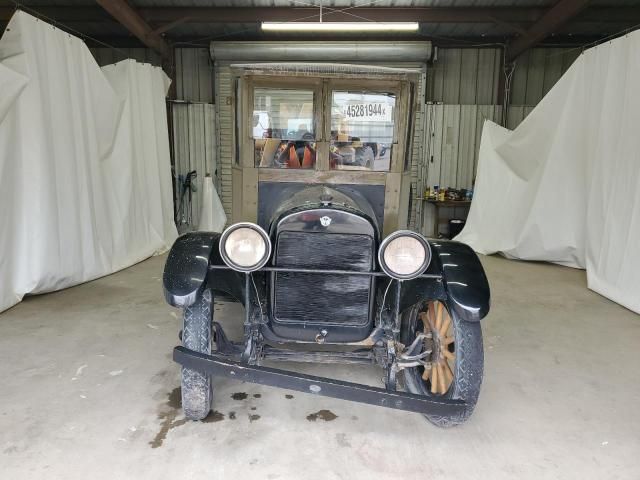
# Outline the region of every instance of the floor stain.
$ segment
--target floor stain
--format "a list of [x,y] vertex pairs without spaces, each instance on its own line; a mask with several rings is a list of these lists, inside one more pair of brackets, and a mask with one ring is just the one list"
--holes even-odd
[[162,421],[160,427],[160,429],[153,440],[148,443],[152,448],[157,448],[161,446],[166,438],[169,431],[185,424],[189,420],[185,419],[176,420],[181,406],[181,388],[177,387],[167,395],[167,401],[166,405],[171,409],[167,411],[163,411],[158,414],[158,419]]
[[215,410],[209,413],[209,415],[202,420],[205,423],[211,423],[218,422],[224,420],[225,416],[224,414]]
[[181,404],[181,387],[177,387],[168,394],[168,400],[167,405],[175,409],[180,409],[182,405]]
[[309,421],[316,421],[319,419],[326,421],[332,421],[339,417],[329,410],[323,409],[315,413],[310,414],[305,418]]
[[346,434],[344,433],[337,433],[335,437],[336,437],[337,444],[341,447],[346,448],[351,448],[352,446],[348,440]]
[[252,395],[254,396],[252,397],[257,398],[261,398],[261,394],[257,393]]
[[286,394],[285,397],[287,399],[293,399],[294,397],[294,395],[288,394]]
[[228,418],[231,420],[235,420],[236,418],[236,412],[234,411],[230,411],[228,415]]
[[253,406],[255,407],[251,407],[250,410],[255,411],[257,407]]
[[260,419],[261,417],[260,415],[254,414],[249,414],[248,416],[249,420],[251,423]]
[[163,369],[156,373],[151,379],[151,383],[156,384],[160,384],[164,383],[171,373],[168,369]]
[[243,392],[236,392],[231,395],[231,398],[234,400],[244,400],[248,397],[247,393]]
[[183,425],[189,420],[185,419],[177,420],[176,419],[178,412],[176,411],[172,411],[158,414],[158,419],[162,420],[160,431],[158,432],[153,440],[148,443],[153,448],[161,447],[167,435],[170,430]]

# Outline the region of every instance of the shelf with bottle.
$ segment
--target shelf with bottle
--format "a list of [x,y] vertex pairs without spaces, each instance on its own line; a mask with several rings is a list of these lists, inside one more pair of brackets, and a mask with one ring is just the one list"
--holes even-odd
[[461,202],[461,204],[466,204],[470,203],[473,197],[473,189],[454,189],[449,187],[445,188],[440,188],[437,184],[432,188],[426,187],[423,197],[417,197],[416,200],[421,200],[433,202]]

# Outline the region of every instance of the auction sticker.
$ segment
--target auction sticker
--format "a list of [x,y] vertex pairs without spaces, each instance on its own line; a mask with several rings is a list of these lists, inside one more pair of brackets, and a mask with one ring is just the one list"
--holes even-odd
[[351,103],[343,107],[343,115],[349,120],[362,120],[382,122],[388,122],[392,121],[392,106],[384,103],[374,102],[363,102],[359,103]]

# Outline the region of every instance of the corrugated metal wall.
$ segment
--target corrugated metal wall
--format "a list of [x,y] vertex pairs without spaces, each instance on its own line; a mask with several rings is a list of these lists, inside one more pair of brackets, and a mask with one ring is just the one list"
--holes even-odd
[[[216,188],[220,193],[221,185],[221,174],[219,170],[218,141],[218,133],[216,129],[216,109],[213,103],[214,97],[213,64],[206,48],[180,48],[175,50],[176,82],[176,100],[186,103],[171,103],[173,127],[173,143],[176,183],[176,196],[180,193],[177,176],[196,169],[198,175],[196,182],[198,189],[193,195],[193,207],[192,226],[198,226],[201,206],[202,182],[207,173],[212,175]],[[176,198],[176,206],[181,203]]]
[[197,227],[200,219],[202,187],[205,175],[210,173],[218,192],[221,186],[218,157],[218,135],[216,129],[216,110],[213,103],[214,97],[213,64],[206,48],[176,48],[175,53],[175,66],[176,98],[179,103],[172,102],[170,106],[172,115],[173,141],[174,180],[176,184],[176,205],[179,209],[181,191],[179,185],[178,177],[193,170],[197,171],[196,185],[198,190],[192,193],[192,222],[188,227],[181,225],[178,217],[178,227],[180,231]]
[[448,104],[466,104],[489,105],[498,103],[498,88],[502,51],[498,49],[445,49],[439,48],[437,52],[436,60],[427,73],[427,101]]
[[[477,169],[478,152],[483,123],[487,119],[514,129],[526,117],[569,67],[581,52],[577,49],[541,48],[528,51],[517,59],[511,82],[510,103],[504,119],[499,89],[502,50],[498,48],[477,49],[438,49],[437,59],[427,76],[427,119],[425,133],[426,155],[421,159],[417,172],[418,196],[428,186],[438,185],[442,187],[471,188]],[[415,228],[428,236],[433,236],[434,208],[423,201],[418,201],[418,212]]]
[[192,194],[191,222],[188,228],[181,226],[182,216],[179,211],[178,219],[180,230],[193,229],[199,224],[203,180],[206,174],[210,174],[214,179],[214,185],[218,186],[215,175],[217,164],[216,157],[215,110],[214,105],[205,103],[171,103],[172,115],[173,137],[174,175],[177,208],[185,198],[182,194],[180,176],[185,176],[189,172],[194,170],[198,173],[194,182],[197,188]]
[[232,218],[232,166],[235,155],[234,148],[235,122],[233,113],[234,93],[234,85],[233,76],[228,65],[219,64],[216,69],[215,86],[216,122],[218,138],[218,155],[220,167],[220,194],[224,209],[228,218]]
[[427,147],[426,168],[427,181],[425,187],[435,185],[456,188],[470,188],[476,171],[479,144],[483,125],[486,119],[500,124],[502,115],[500,106],[494,105],[458,105],[428,104],[427,109],[427,136],[425,140]]
[[179,48],[175,50],[176,79],[176,99],[197,102],[214,103],[214,82],[213,65],[207,48]]
[[580,49],[554,48],[536,48],[526,52],[517,59],[511,87],[511,97],[510,104],[514,106],[535,106],[545,95],[581,53]]
[[[498,97],[498,89],[501,65],[502,48],[486,48],[448,49],[440,48],[437,52],[437,59],[428,73],[427,101],[448,104],[471,104],[484,105],[501,103]],[[535,48],[524,53],[517,59],[511,87],[511,105],[536,105],[570,66],[580,53],[580,49],[558,48]]]

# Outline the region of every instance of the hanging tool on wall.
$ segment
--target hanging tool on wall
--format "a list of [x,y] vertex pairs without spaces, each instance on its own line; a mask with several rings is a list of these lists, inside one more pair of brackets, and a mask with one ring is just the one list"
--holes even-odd
[[178,175],[178,181],[180,189],[180,201],[176,221],[179,231],[183,232],[189,229],[192,224],[192,194],[198,190],[194,180],[197,176],[197,170],[193,170],[184,175]]

